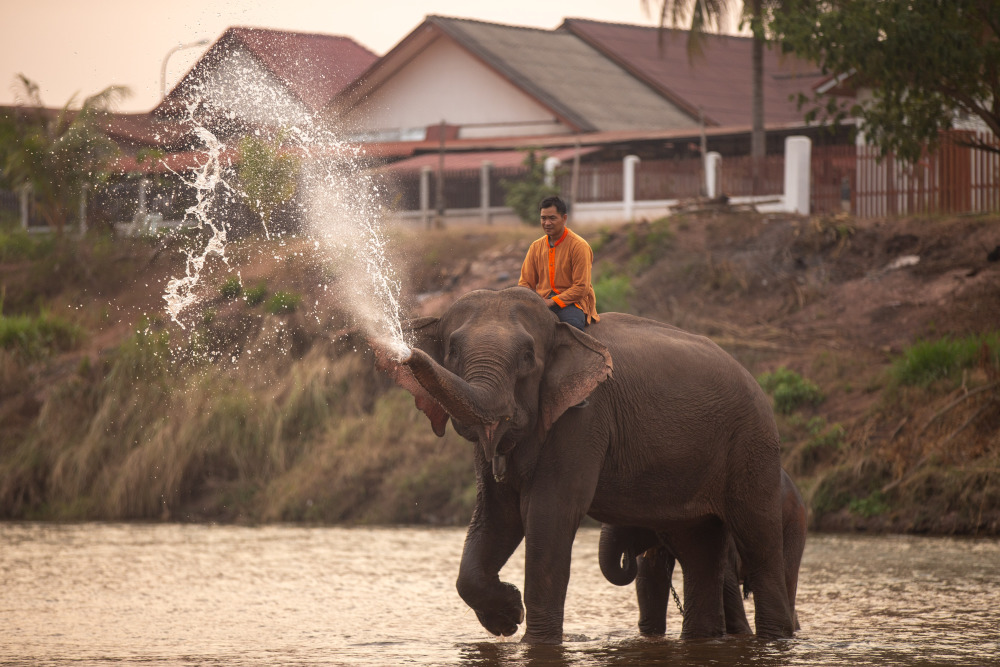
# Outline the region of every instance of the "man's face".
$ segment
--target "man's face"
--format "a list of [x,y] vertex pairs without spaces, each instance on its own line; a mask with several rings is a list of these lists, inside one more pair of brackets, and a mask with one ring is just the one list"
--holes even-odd
[[567,218],[567,214],[560,214],[554,206],[542,208],[540,212],[540,219],[542,228],[548,237],[553,240],[558,240],[562,235],[565,228]]

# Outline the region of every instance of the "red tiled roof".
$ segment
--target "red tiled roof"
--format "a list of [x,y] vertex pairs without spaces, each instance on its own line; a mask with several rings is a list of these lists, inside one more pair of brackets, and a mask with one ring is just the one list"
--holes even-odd
[[[659,28],[600,22],[573,18],[565,20],[560,28],[573,33],[678,104],[696,113],[703,108],[707,124],[724,126],[751,125],[752,61],[752,39],[747,37],[706,34],[702,54],[689,60],[686,44],[688,32],[666,29],[660,49]],[[782,55],[772,49],[764,49],[765,97],[765,125],[802,122],[804,114],[789,97],[798,93],[811,95],[814,84],[824,78],[816,65],[789,55]]]
[[311,34],[259,28],[233,27],[227,29],[198,62],[167,95],[156,110],[167,114],[174,109],[188,87],[201,79],[207,69],[224,59],[232,48],[241,47],[250,53],[267,69],[286,85],[289,91],[313,112],[320,110],[341,90],[378,60],[378,56],[348,37],[322,34]]

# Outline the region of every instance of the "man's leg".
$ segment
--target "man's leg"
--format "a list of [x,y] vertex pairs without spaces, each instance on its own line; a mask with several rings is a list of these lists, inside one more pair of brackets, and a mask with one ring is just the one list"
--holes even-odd
[[551,310],[556,313],[560,320],[577,328],[583,332],[586,322],[586,315],[581,309],[571,304],[562,309],[557,305],[552,305]]

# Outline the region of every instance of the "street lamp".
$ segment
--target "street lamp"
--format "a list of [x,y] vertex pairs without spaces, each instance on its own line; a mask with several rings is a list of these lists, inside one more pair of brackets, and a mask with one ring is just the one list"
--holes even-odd
[[197,41],[180,45],[173,47],[168,51],[163,59],[161,66],[161,100],[165,97],[166,87],[165,81],[167,62],[174,53],[180,50],[207,45],[209,43],[209,39],[202,39]]

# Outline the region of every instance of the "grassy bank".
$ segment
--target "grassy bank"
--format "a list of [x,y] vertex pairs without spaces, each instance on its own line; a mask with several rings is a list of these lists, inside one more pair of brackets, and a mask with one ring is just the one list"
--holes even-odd
[[[336,269],[309,255],[307,241],[249,242],[230,248],[230,264],[205,276],[206,290],[193,324],[182,330],[162,314],[165,280],[184,272],[180,257],[170,243],[27,238],[6,232],[0,238],[0,518],[17,519],[137,519],[462,524],[468,520],[475,497],[471,446],[452,431],[437,439],[409,396],[375,371],[370,352],[336,296]],[[983,534],[1000,534],[1000,351],[997,267],[976,259],[976,246],[992,245],[1000,219],[896,221],[867,226],[852,220],[807,220],[719,214],[581,231],[595,246],[595,284],[601,309],[635,312],[710,336],[744,364],[774,398],[786,467],[805,493],[814,529]],[[394,238],[410,313],[434,315],[467,289],[512,285],[533,230],[438,231]],[[922,262],[889,271],[893,258],[909,253]]]

